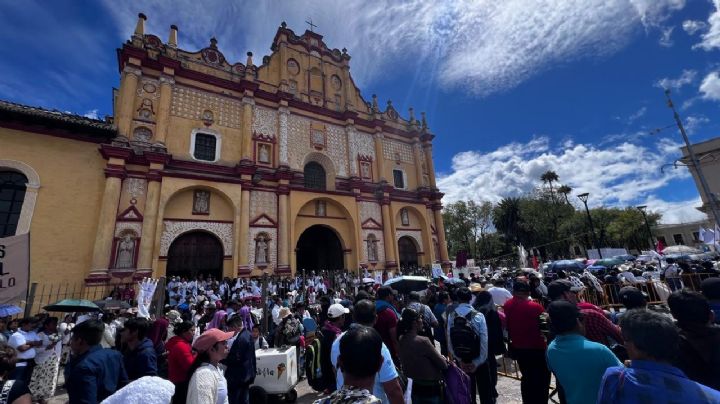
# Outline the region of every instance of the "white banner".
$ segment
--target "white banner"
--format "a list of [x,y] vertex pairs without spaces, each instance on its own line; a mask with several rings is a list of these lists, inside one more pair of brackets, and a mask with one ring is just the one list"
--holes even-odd
[[0,238],[0,304],[7,304],[18,305],[21,301],[26,299],[28,289],[30,265],[30,258],[29,254],[30,242],[29,233],[5,238]]

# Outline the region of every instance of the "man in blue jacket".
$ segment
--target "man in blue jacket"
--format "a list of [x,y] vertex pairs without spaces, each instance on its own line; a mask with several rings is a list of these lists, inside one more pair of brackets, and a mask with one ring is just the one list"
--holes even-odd
[[132,318],[126,321],[121,332],[121,340],[123,347],[124,364],[129,380],[133,381],[144,376],[158,376],[156,351],[151,340],[147,336],[151,325],[147,319],[138,317],[139,318]]
[[87,320],[74,327],[72,337],[69,344],[72,352],[71,360],[65,365],[65,379],[69,402],[80,404],[97,404],[112,394],[119,388],[128,382],[121,355],[118,351],[102,348],[100,344],[104,330],[104,324],[97,320]]
[[227,368],[225,372],[225,377],[227,381],[228,391],[228,398],[229,404],[249,404],[249,387],[254,381],[256,374],[256,358],[254,346],[254,341],[251,332],[244,323],[241,317],[238,315],[232,317],[227,323],[228,328],[235,332],[235,337],[225,361]]

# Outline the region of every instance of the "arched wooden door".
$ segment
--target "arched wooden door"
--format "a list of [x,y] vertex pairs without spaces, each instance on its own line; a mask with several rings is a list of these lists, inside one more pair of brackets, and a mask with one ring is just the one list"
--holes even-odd
[[167,276],[176,276],[189,278],[193,278],[202,274],[205,278],[212,276],[216,279],[222,279],[224,253],[222,244],[214,235],[201,231],[193,231],[182,235],[173,241],[169,249],[167,267]]
[[417,247],[413,239],[407,236],[402,236],[398,241],[398,246],[399,262],[400,268],[407,269],[414,268],[418,267],[418,254]]
[[304,231],[301,235],[297,243],[296,258],[297,270],[317,271],[322,270],[337,270],[344,269],[344,261],[342,245],[340,240],[333,230],[325,226],[319,225],[313,225]]

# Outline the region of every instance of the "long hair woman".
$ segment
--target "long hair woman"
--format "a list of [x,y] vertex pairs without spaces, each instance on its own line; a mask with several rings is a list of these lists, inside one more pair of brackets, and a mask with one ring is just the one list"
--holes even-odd
[[193,344],[193,348],[198,354],[189,369],[190,380],[188,387],[187,404],[228,404],[228,392],[227,381],[224,375],[224,368],[220,363],[228,354],[227,340],[234,336],[233,332],[223,332],[215,327],[204,332]]
[[29,385],[34,400],[43,403],[50,399],[54,395],[57,383],[62,347],[61,336],[57,334],[58,317],[48,317],[43,321],[42,330],[37,334],[43,345],[36,349],[37,353],[35,360],[36,364]]
[[21,380],[8,380],[8,377],[14,368],[17,361],[17,353],[15,349],[4,343],[0,343],[0,404],[31,404],[32,401],[30,391],[25,383]]
[[444,372],[448,367],[448,361],[435,348],[427,337],[417,335],[423,328],[422,318],[416,310],[406,308],[402,313],[402,318],[398,326],[398,332],[401,336],[399,342],[399,356],[405,376],[413,379],[413,383],[411,395],[413,404],[438,404],[443,402],[442,380],[444,376]]

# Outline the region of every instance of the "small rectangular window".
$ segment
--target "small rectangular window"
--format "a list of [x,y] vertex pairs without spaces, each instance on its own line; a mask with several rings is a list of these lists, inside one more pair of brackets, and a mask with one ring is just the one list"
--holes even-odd
[[198,160],[212,161],[216,161],[216,148],[217,140],[215,136],[201,133],[197,133],[195,136],[194,154],[194,158]]
[[692,233],[693,237],[693,241],[700,241],[699,232],[694,232]]
[[676,245],[684,245],[684,241],[683,236],[682,234],[673,234],[673,239]]
[[403,172],[402,170],[393,170],[393,175],[395,189],[396,188],[404,189],[405,188]]

